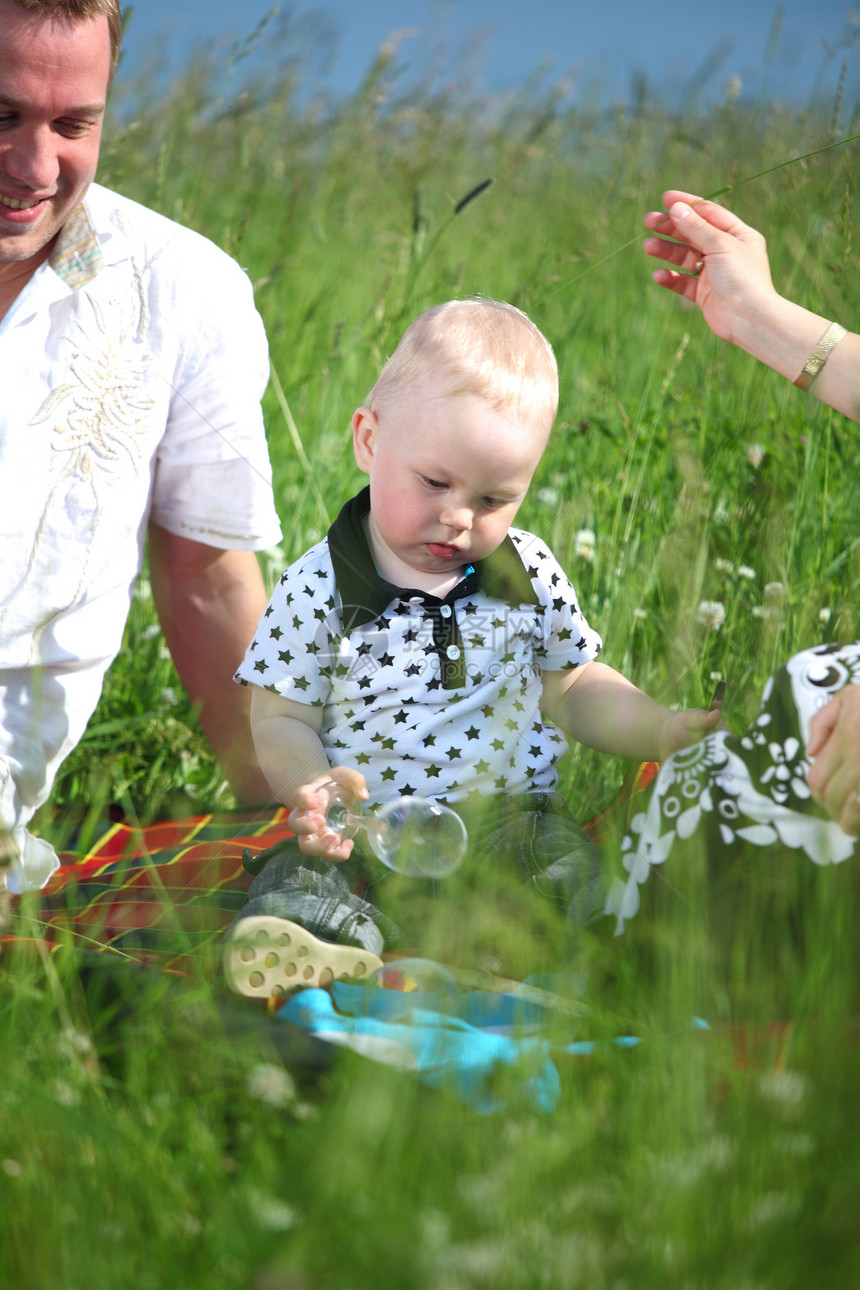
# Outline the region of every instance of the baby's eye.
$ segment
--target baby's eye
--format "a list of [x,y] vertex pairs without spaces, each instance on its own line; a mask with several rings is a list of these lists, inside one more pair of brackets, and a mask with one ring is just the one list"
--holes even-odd
[[447,484],[442,481],[430,478],[431,477],[422,476],[422,480],[429,488],[436,489],[443,489],[447,487]]

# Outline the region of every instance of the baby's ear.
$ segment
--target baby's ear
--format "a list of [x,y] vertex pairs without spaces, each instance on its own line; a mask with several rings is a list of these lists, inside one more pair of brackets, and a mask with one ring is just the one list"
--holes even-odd
[[365,473],[369,473],[374,454],[378,424],[377,415],[370,409],[366,407],[360,407],[354,413],[352,419],[354,454],[358,467]]

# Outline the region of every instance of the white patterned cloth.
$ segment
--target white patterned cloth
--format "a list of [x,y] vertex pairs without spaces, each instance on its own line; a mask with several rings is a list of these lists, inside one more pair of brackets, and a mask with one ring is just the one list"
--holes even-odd
[[105,671],[119,649],[149,518],[171,532],[221,549],[262,550],[278,541],[280,530],[272,498],[270,469],[259,400],[268,379],[267,344],[249,281],[236,263],[206,239],[94,184],[62,232],[50,260],[41,265],[0,323],[0,547],[0,824],[22,825],[47,796],[58,766],[81,736],[100,693]]
[[573,587],[542,540],[523,530],[511,529],[505,543],[442,600],[418,590],[398,588],[379,577],[373,567],[360,518],[370,505],[368,488],[345,506],[328,535],[287,570],[276,589],[236,677],[243,683],[265,687],[295,701],[323,707],[321,740],[332,763],[356,766],[365,776],[372,801],[381,802],[406,793],[454,803],[472,793],[495,794],[552,790],[557,782],[556,764],[568,747],[562,732],[540,716],[541,672],[575,668],[595,658],[602,644],[580,611]]
[[814,802],[806,779],[810,764],[805,754],[811,717],[847,684],[860,684],[860,642],[845,645],[822,645],[796,654],[766,683],[758,715],[740,738],[720,730],[669,757],[644,795],[645,806],[635,814],[621,845],[623,864],[629,877],[611,889],[604,912],[616,916],[616,935],[640,908],[640,888],[656,868],[681,857],[687,844],[713,855],[741,848],[762,848],[770,852],[803,856],[818,866],[839,863],[854,855],[856,842]]

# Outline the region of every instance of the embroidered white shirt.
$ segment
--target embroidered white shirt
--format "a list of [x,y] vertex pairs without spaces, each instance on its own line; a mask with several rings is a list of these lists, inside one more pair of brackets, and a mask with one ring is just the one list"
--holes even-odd
[[248,279],[236,263],[203,237],[94,184],[60,235],[52,257],[38,269],[0,324],[0,545],[0,822],[21,825],[46,797],[60,761],[79,740],[99,696],[105,672],[119,648],[149,519],[176,534],[222,549],[262,550],[280,539],[260,404],[268,376],[267,343]]

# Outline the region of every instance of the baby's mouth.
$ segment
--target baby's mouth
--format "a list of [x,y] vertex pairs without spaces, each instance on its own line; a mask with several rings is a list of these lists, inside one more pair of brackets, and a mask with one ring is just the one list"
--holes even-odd
[[460,549],[449,544],[439,543],[428,543],[427,548],[431,554],[439,558],[450,559],[455,557],[461,555]]

